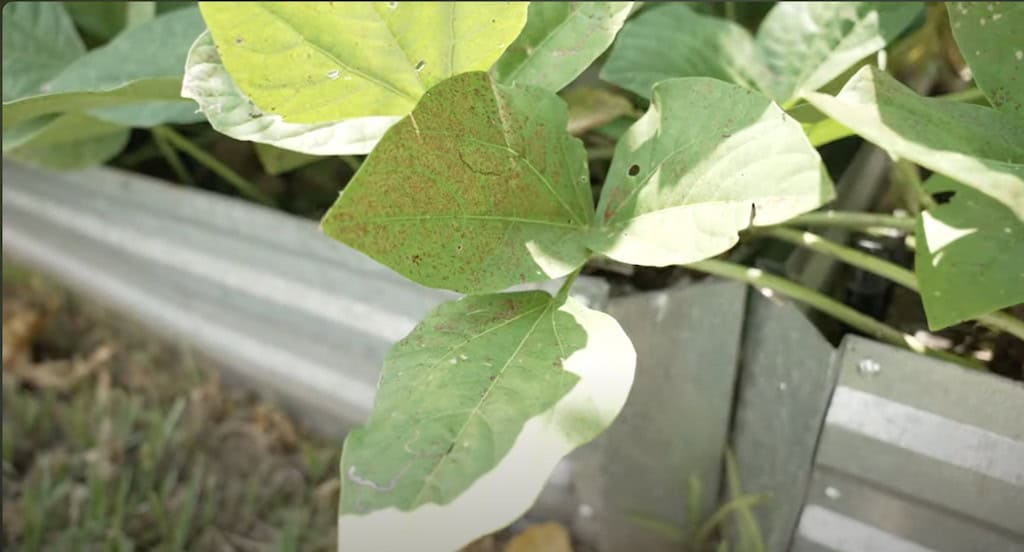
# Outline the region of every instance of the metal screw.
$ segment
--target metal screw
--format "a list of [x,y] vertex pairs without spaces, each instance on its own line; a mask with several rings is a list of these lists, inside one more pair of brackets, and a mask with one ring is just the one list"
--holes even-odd
[[858,363],[857,368],[860,373],[864,375],[872,376],[877,374],[881,371],[881,367],[879,363],[871,359],[863,359]]

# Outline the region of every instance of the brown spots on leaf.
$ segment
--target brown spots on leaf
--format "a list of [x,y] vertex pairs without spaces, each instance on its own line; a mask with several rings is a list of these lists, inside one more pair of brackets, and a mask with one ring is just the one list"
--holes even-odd
[[419,265],[421,261],[421,256],[417,254],[413,254],[410,259],[413,264],[415,265]]

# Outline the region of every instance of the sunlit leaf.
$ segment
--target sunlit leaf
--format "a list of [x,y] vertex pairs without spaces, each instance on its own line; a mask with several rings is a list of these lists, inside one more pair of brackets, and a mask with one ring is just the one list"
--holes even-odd
[[818,109],[871,142],[898,156],[971,186],[1006,205],[1020,218],[1024,218],[1024,122],[987,107],[921,97],[892,77],[873,67],[865,67],[851,79],[837,96],[815,93],[807,96],[808,101]]
[[558,91],[576,78],[611,44],[633,6],[633,2],[530,2],[526,26],[493,67],[493,75],[499,82],[511,84],[527,84]]
[[752,225],[772,225],[819,206],[833,198],[832,184],[817,153],[808,142],[799,124],[763,95],[711,78],[686,78],[664,81],[655,86],[650,110],[619,140],[597,210],[591,248],[621,262],[655,266],[690,263],[722,253],[738,242],[738,232]]
[[389,130],[321,222],[324,233],[363,252],[422,285],[470,293],[498,291],[513,285],[561,277],[581,265],[589,256],[584,243],[590,227],[593,205],[583,144],[568,134],[566,106],[554,93],[535,87],[509,87],[494,83],[486,73],[478,72],[455,76],[430,90],[412,113]]
[[383,369],[374,408],[366,425],[349,433],[343,449],[339,548],[349,551],[407,550],[448,552],[515,520],[530,507],[553,469],[563,457],[604,430],[622,408],[632,382],[636,355],[627,336],[611,316],[585,308],[572,298],[564,302],[537,291],[467,297],[441,305],[389,352]]
[[238,89],[222,63],[209,32],[204,32],[191,47],[186,63],[181,95],[195,101],[214,129],[235,139],[267,144],[280,148],[313,155],[367,154],[388,128],[398,121],[400,117],[361,117],[342,121],[313,124],[286,123],[281,116],[262,112]]
[[203,2],[199,5],[223,62],[238,88],[263,112],[280,116],[291,123],[324,123],[365,116],[401,116],[409,113],[426,90],[447,78],[460,73],[487,70],[521,31],[526,21],[527,3],[497,2]]

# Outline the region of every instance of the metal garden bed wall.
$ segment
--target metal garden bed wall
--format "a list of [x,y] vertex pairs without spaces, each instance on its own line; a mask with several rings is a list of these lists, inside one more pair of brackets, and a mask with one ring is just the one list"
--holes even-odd
[[[722,457],[727,446],[735,452],[744,491],[770,495],[754,512],[768,550],[887,550],[899,551],[1024,550],[1024,386],[850,336],[835,350],[796,308],[735,283],[710,280],[660,291],[609,299],[605,281],[581,277],[572,292],[589,304],[612,312],[636,344],[639,359],[635,384],[623,413],[604,435],[567,458],[555,473],[532,515],[563,520],[601,550],[679,550],[679,546],[631,521],[630,513],[681,523],[689,517],[687,480],[692,476],[704,487],[699,515],[708,515],[724,499]],[[105,302],[170,339],[181,339],[221,363],[230,374],[284,402],[324,434],[337,435],[366,418],[384,353],[432,307],[455,294],[418,287],[354,251],[321,237],[315,223],[211,193],[172,186],[147,177],[104,168],[61,175],[3,162],[3,249],[5,257],[41,270],[81,293]]]

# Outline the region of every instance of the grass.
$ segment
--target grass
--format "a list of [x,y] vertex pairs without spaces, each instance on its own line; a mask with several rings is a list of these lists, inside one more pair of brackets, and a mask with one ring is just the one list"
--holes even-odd
[[110,321],[99,310],[75,302],[17,271],[10,271],[4,263],[2,429],[3,547],[22,550],[199,550],[251,551],[334,550],[338,483],[336,473],[339,445],[306,436],[279,410],[250,393],[222,387],[211,371],[186,350],[156,343],[127,326]]

